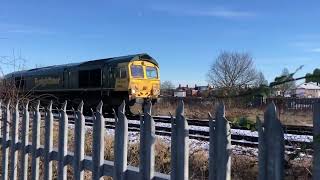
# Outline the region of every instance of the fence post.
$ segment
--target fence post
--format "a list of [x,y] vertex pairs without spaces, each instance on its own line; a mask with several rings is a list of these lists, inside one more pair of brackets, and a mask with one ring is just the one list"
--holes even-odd
[[2,126],[3,128],[2,124],[4,123],[2,123],[3,119],[3,115],[2,112],[3,114],[2,109],[2,101],[0,98],[0,133],[2,136]]
[[37,152],[40,147],[40,123],[41,117],[39,109],[40,105],[40,101],[38,101],[36,107],[34,114],[32,126],[32,169],[31,176],[33,180],[38,180],[39,178],[39,164],[40,158]]
[[76,113],[75,114],[75,125],[74,132],[75,136],[74,143],[75,147],[74,154],[73,168],[74,170],[74,176],[76,180],[83,180],[84,176],[84,170],[82,165],[84,158],[84,150],[85,130],[85,118],[83,114],[83,104],[84,106],[83,100],[78,107],[78,109]]
[[17,149],[18,137],[19,137],[18,133],[19,117],[20,119],[19,112],[19,108],[18,110],[19,104],[19,102],[17,102],[15,107],[14,114],[12,121],[11,140],[11,158],[10,156],[11,161],[11,165],[10,169],[11,169],[10,179],[14,180],[17,179],[17,173],[18,153]]
[[210,127],[210,131],[213,130],[210,135],[210,146],[209,155],[211,155],[210,159],[211,165],[210,169],[209,176],[210,174],[210,179],[217,180],[227,180],[231,179],[231,156],[230,158],[231,150],[231,131],[230,126],[228,121],[225,117],[225,107],[223,103],[220,103],[216,110],[215,122],[215,126],[213,129],[213,123],[211,119]]
[[313,179],[319,179],[320,177],[320,103],[315,103],[313,107],[313,145],[314,149],[313,158]]
[[92,176],[94,180],[98,180],[103,179],[102,172],[103,172],[104,154],[104,145],[105,125],[105,120],[102,114],[102,107],[103,105],[102,100],[97,107],[96,110],[96,114],[92,116],[94,117],[93,122],[93,148],[92,153],[93,167]]
[[67,103],[67,101],[65,101],[60,112],[59,127],[59,134],[58,153],[58,179],[61,180],[67,180],[67,167],[65,163],[66,160],[65,159],[67,154],[68,130],[68,117],[66,113]]
[[268,160],[264,157],[266,157],[266,149],[265,145],[267,145],[263,142],[265,142],[264,128],[262,123],[260,119],[258,118],[257,117],[256,123],[259,136],[258,139],[258,150],[259,154],[258,155],[259,171],[259,180],[265,180],[266,176],[266,160]]
[[143,108],[144,114],[142,118],[141,116],[140,127],[140,171],[141,179],[153,179],[154,177],[154,171],[155,157],[154,153],[155,137],[155,126],[154,121],[151,115],[151,109],[152,107],[151,102],[146,102],[143,104]]
[[279,180],[284,178],[284,135],[282,126],[277,116],[276,107],[274,103],[271,103],[267,108],[266,112],[264,114],[264,131],[260,126],[259,135],[259,150],[262,150],[262,152],[259,152],[259,171],[259,180],[268,179]]
[[214,169],[214,137],[215,125],[213,119],[213,118],[209,112],[209,180],[215,179],[214,178],[214,174],[213,174],[215,170]]
[[50,155],[53,149],[53,123],[52,104],[52,100],[49,105],[45,114],[45,142],[44,153],[45,151],[44,158],[44,179],[47,180],[51,180],[52,178],[52,163]]
[[171,148],[172,146],[171,164],[172,168],[171,179],[183,180],[184,179],[189,179],[188,175],[189,157],[189,130],[187,121],[184,116],[184,104],[182,100],[179,100],[178,106],[176,110],[176,118],[174,122],[173,120],[172,133],[172,143]]
[[125,103],[124,101],[118,109],[118,118],[117,116],[115,112],[114,111],[115,117],[115,136],[114,151],[115,155],[114,170],[114,175],[113,179],[116,180],[124,180],[126,179],[127,161],[127,157],[128,137],[128,121],[125,115]]
[[24,107],[22,125],[22,134],[21,141],[22,145],[21,154],[21,166],[20,166],[22,170],[20,176],[21,178],[19,179],[23,180],[27,180],[28,178],[28,155],[26,147],[28,146],[29,142],[29,113],[28,106],[29,102],[28,101]]
[[171,179],[172,179],[177,176],[176,169],[177,171],[177,146],[178,148],[177,141],[177,133],[176,128],[177,130],[176,124],[176,120],[172,115],[170,112],[171,120],[171,166],[171,171],[170,175]]
[[9,133],[8,124],[10,121],[11,116],[10,113],[10,100],[9,100],[6,106],[5,117],[3,120],[3,124],[2,133],[3,133],[2,138],[2,178],[3,180],[7,180],[8,178],[8,163],[9,153],[8,144],[7,142],[9,138]]

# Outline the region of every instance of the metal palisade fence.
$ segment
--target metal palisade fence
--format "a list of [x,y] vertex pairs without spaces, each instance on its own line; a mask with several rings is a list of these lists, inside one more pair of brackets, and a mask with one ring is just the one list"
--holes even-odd
[[[74,151],[70,152],[67,148],[68,138],[68,116],[66,112],[66,101],[59,112],[59,130],[58,149],[53,148],[53,122],[52,103],[47,107],[43,120],[39,109],[40,104],[39,100],[33,112],[29,112],[27,103],[21,114],[18,103],[11,109],[10,101],[5,104],[4,109],[0,108],[1,120],[1,145],[2,153],[1,178],[5,180],[9,179],[40,179],[40,158],[43,158],[44,167],[42,170],[44,179],[52,179],[53,160],[58,162],[58,180],[67,179],[67,166],[71,165],[73,169],[74,179],[84,179],[84,170],[92,171],[92,179],[102,179],[105,175],[117,180],[132,179],[189,179],[189,132],[187,120],[184,116],[184,104],[182,100],[178,104],[175,118],[172,118],[171,153],[171,175],[155,172],[155,123],[151,115],[151,103],[145,104],[140,121],[140,160],[139,167],[127,166],[128,130],[128,121],[125,115],[125,103],[120,106],[115,116],[114,156],[114,162],[105,160],[104,153],[105,120],[102,114],[102,102],[98,105],[94,114],[92,156],[86,156],[84,151],[85,135],[85,118],[82,113],[83,103],[81,103],[75,113],[74,138]],[[259,180],[270,179],[276,180],[284,179],[284,134],[282,126],[278,118],[275,105],[271,103],[265,112],[263,124],[259,119],[257,120],[259,136]],[[231,179],[231,131],[229,123],[225,117],[225,106],[220,103],[215,112],[215,118],[210,118],[209,174],[209,178],[214,180]],[[314,109],[314,140],[313,179],[320,179],[320,104],[315,104]],[[40,145],[40,127],[41,121],[45,121],[44,140],[44,145]],[[30,129],[32,133],[32,142],[28,142]],[[32,126],[29,130],[30,115],[32,113]],[[29,156],[31,156],[31,164],[27,164]],[[17,177],[18,171],[19,166],[19,177]],[[22,128],[19,134],[19,127]]]

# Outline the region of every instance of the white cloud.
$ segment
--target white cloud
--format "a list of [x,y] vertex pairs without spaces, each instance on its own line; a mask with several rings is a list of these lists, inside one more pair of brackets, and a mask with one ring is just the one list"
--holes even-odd
[[35,27],[27,25],[20,24],[16,24],[0,23],[0,33],[9,33],[26,34],[53,34],[53,32],[43,28]]
[[320,48],[314,48],[309,50],[312,52],[315,52],[320,53]]
[[316,52],[316,53],[320,52],[320,47],[319,49],[320,43],[318,42],[313,40],[307,41],[309,40],[306,40],[302,41],[298,41],[289,43],[290,46],[298,48],[301,50],[301,49],[306,52]]
[[155,6],[151,6],[151,9],[155,11],[167,13],[171,15],[193,16],[213,17],[228,18],[242,18],[255,17],[256,15],[255,13],[248,11],[237,10],[225,8],[226,7],[215,7],[211,8],[197,7],[198,8],[192,7],[183,6],[171,5],[159,5]]

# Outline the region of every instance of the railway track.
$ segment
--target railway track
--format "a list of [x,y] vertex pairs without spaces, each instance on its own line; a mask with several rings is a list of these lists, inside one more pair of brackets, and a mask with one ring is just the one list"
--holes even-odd
[[[305,135],[312,136],[313,134],[313,127],[311,126],[307,126],[287,125],[283,125],[283,127],[284,133],[289,134],[301,135]],[[189,126],[208,127],[209,127],[209,120],[203,119],[187,119],[188,123]],[[154,121],[160,123],[171,123],[171,117],[167,116],[153,116]],[[234,124],[230,124],[230,125],[232,129],[247,130],[251,130],[246,127],[239,126]],[[140,117],[137,115],[133,115],[135,116],[128,116],[126,117],[130,120],[138,120]],[[112,114],[105,114],[104,117],[107,118],[112,118],[115,116]],[[70,110],[66,112],[68,112],[68,116],[73,116],[72,112],[74,111]],[[55,111],[57,110],[52,110]]]
[[[285,137],[285,148],[289,151],[293,151],[299,148],[305,149],[309,151],[312,150],[312,127],[288,126],[284,127]],[[240,145],[238,146],[257,148],[258,146],[258,137],[257,132],[251,131],[243,127],[232,127],[231,134],[231,141],[232,145]],[[209,141],[209,122],[204,120],[196,120],[188,119],[189,129],[189,138],[192,139],[202,141]],[[154,116],[156,135],[163,136],[171,136],[171,118],[169,117]],[[128,117],[128,128],[129,132],[140,132],[140,122],[137,117]],[[114,129],[115,127],[114,119],[109,117],[106,120],[106,129]],[[89,127],[93,125],[93,121],[91,117],[85,117],[85,125]],[[74,116],[69,114],[69,123],[74,125]],[[58,116],[55,114],[55,119],[57,120]]]

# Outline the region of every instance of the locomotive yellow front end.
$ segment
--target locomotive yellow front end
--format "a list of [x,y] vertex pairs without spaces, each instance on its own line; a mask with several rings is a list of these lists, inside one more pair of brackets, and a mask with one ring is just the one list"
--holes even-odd
[[134,61],[129,63],[128,65],[130,81],[129,82],[129,98],[132,100],[136,100],[149,99],[155,102],[160,94],[160,83],[159,70],[158,66],[150,62],[149,62],[141,60],[139,61]]

